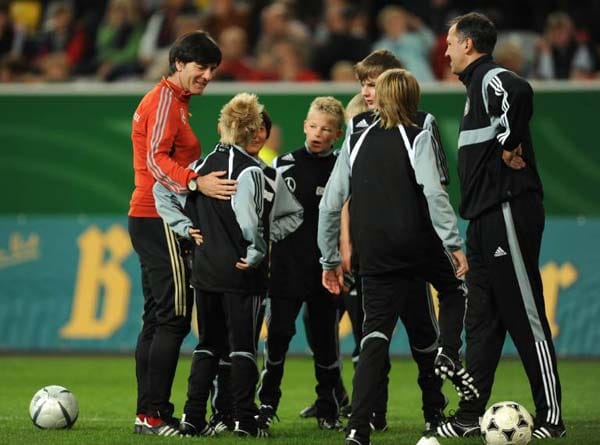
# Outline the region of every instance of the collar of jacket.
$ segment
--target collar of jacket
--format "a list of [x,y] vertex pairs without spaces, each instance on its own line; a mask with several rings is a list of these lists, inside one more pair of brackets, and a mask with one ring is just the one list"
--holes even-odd
[[471,63],[459,74],[459,78],[462,83],[466,86],[468,86],[471,80],[473,74],[477,67],[484,63],[489,62],[493,60],[491,55],[486,54],[480,57]]
[[161,83],[172,91],[174,95],[179,101],[184,102],[189,102],[192,95],[190,92],[186,91],[172,82],[167,79],[163,77]]
[[308,155],[312,157],[326,157],[332,154],[334,150],[332,145],[329,150],[318,153],[313,153],[309,148],[307,143],[306,142],[304,146]]

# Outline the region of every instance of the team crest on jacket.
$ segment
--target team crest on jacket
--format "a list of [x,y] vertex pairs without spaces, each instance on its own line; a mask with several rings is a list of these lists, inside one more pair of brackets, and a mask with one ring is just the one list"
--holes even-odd
[[180,113],[181,119],[184,125],[187,123],[187,118],[185,110],[182,108],[179,109]]
[[293,192],[294,192],[296,188],[296,183],[295,178],[287,176],[289,177],[285,177],[285,180],[286,184],[292,193]]
[[469,112],[470,106],[470,102],[468,96],[467,99],[465,103],[464,112],[464,116],[466,116]]

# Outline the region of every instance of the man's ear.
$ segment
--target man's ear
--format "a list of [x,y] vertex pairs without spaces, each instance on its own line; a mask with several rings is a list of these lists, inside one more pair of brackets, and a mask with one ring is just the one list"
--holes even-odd
[[473,45],[473,41],[471,38],[467,37],[466,37],[464,41],[465,48],[465,52],[468,54],[470,54],[475,51],[475,49]]

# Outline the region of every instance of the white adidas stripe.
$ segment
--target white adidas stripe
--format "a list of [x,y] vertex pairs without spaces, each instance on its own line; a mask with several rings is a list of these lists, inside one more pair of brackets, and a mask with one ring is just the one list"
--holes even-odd
[[557,399],[556,388],[556,380],[552,366],[552,363],[548,346],[546,341],[541,342],[536,342],[536,349],[538,356],[544,388],[546,400],[548,407],[546,421],[551,424],[558,424],[560,417],[560,410]]

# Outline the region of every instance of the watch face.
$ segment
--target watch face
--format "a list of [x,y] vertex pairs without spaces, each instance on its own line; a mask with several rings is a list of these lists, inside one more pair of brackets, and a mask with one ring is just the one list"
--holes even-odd
[[197,189],[197,184],[196,179],[193,179],[189,181],[188,186],[189,190],[192,191],[196,191]]

